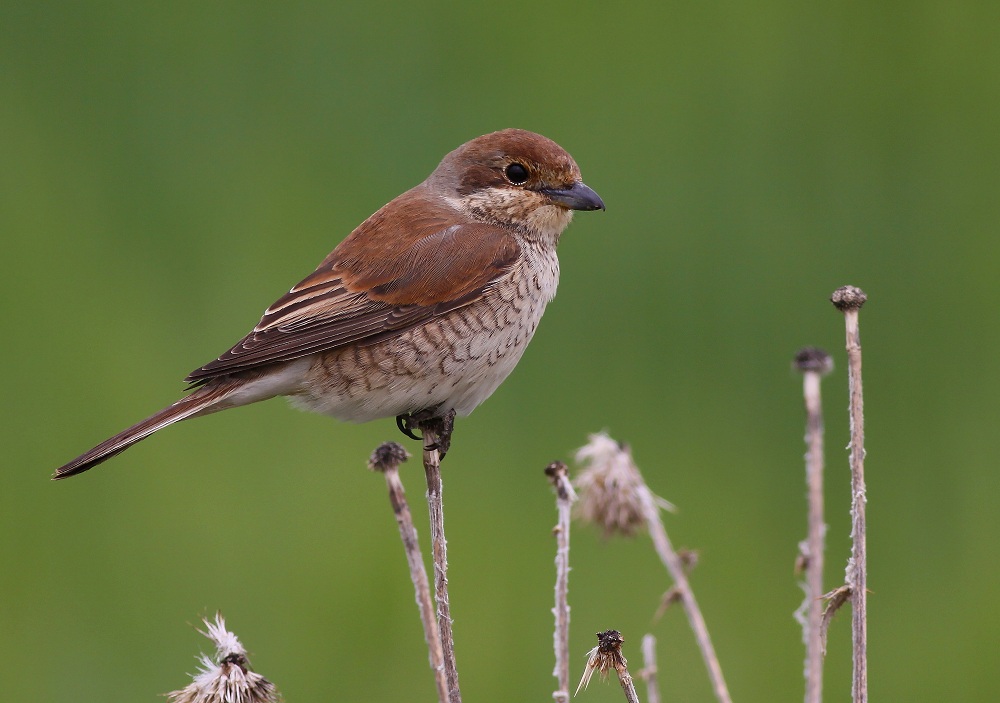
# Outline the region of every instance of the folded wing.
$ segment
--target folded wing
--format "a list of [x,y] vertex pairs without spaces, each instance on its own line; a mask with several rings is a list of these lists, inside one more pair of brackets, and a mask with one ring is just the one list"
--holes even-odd
[[448,311],[473,303],[515,264],[522,252],[510,230],[470,220],[446,205],[426,200],[419,185],[376,213],[339,245],[312,274],[269,307],[255,329],[218,359],[190,373],[185,380],[197,386],[218,377],[357,343],[373,343],[397,335]]

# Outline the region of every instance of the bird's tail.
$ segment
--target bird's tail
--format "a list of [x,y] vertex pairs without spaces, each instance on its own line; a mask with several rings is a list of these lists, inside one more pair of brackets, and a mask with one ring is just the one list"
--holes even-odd
[[97,445],[97,446],[56,470],[52,478],[58,480],[82,473],[127,449],[160,429],[198,414],[203,414],[219,408],[212,408],[235,390],[230,384],[207,385],[197,389],[173,404]]

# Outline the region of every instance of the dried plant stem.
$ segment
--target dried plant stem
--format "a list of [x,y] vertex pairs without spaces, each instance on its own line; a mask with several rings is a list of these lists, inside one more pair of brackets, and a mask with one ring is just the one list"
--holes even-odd
[[644,516],[655,550],[674,582],[708,671],[712,686],[719,703],[731,703],[731,698],[705,622],[684,570],[683,561],[672,546],[662,522],[659,508],[651,491],[644,483],[639,489]]
[[418,536],[407,501],[398,469],[399,464],[410,456],[402,446],[393,442],[387,442],[376,449],[369,463],[370,468],[382,472],[386,482],[390,501],[398,526],[415,592],[415,596],[429,653],[429,662],[434,675],[440,703],[449,703],[449,697],[441,639],[434,613],[428,579],[419,543]]
[[572,507],[577,498],[569,478],[566,464],[557,461],[549,465],[544,471],[555,489],[558,518],[557,525],[553,531],[557,541],[556,562],[555,604],[552,612],[555,618],[554,639],[555,663],[553,674],[558,680],[558,690],[553,693],[553,699],[558,703],[568,703],[570,698],[569,687],[570,683],[569,640],[570,608],[568,602],[569,559],[570,545],[570,526]]
[[846,572],[846,583],[849,588],[852,611],[853,673],[852,695],[854,703],[867,703],[867,658],[866,654],[867,634],[866,611],[867,590],[866,517],[866,489],[864,477],[864,429],[861,367],[862,363],[858,312],[868,297],[856,287],[846,286],[835,291],[831,299],[835,306],[845,314],[846,346],[848,358],[850,430],[850,455],[852,495],[851,515],[852,519],[852,549]]
[[647,703],[660,703],[661,699],[657,678],[656,650],[655,652],[656,640],[652,634],[646,634],[642,640],[641,647],[643,655],[643,669],[640,675],[645,680],[647,691]]
[[806,688],[805,703],[820,703],[822,699],[823,657],[823,645],[820,634],[822,614],[823,577],[826,525],[824,519],[823,474],[823,422],[820,398],[820,374],[811,370],[805,374],[804,389],[808,418],[807,488],[808,494],[808,528],[807,547],[808,553],[805,571],[808,607],[806,618]]
[[444,658],[444,665],[450,703],[461,703],[461,698],[454,649],[454,642],[448,590],[447,569],[447,543],[444,528],[444,522],[439,443],[440,432],[438,428],[425,425],[421,428],[423,432],[423,457],[427,486],[427,499],[429,511],[433,560],[435,575],[435,598],[437,605],[437,618]]
[[824,646],[822,631],[823,603],[823,579],[826,525],[824,518],[824,429],[821,398],[821,378],[832,369],[832,360],[824,350],[806,347],[796,355],[795,366],[804,373],[803,392],[807,417],[806,444],[806,474],[808,509],[808,531],[806,541],[800,544],[800,563],[805,573],[805,599],[801,609],[796,614],[803,627],[803,638],[806,650],[804,674],[805,678],[805,703],[821,703],[822,693]]
[[632,678],[627,670],[623,668],[622,670],[618,670],[619,681],[624,692],[626,700],[630,703],[639,703],[639,700]]

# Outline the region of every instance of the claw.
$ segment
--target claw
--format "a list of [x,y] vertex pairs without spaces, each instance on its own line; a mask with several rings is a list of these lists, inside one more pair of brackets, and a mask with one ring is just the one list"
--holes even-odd
[[436,415],[436,407],[422,410],[416,413],[409,413],[396,416],[397,427],[405,436],[418,441],[423,441],[423,437],[414,434],[414,429],[431,429],[438,435],[438,441],[424,448],[430,451],[439,450],[442,460],[450,447],[452,434],[454,426],[455,410],[450,410],[442,416]]
[[414,440],[423,441],[423,438],[414,434],[410,424],[412,418],[410,414],[405,414],[396,416],[396,421],[398,429],[406,436]]

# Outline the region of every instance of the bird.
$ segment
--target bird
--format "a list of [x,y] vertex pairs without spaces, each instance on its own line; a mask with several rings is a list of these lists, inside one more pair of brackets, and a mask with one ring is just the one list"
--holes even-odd
[[556,291],[559,275],[557,244],[575,211],[606,210],[602,198],[582,180],[580,169],[567,151],[543,135],[519,129],[506,129],[472,139],[446,155],[426,180],[385,204],[350,233],[310,274],[269,307],[253,330],[221,356],[187,375],[188,391],[176,402],[108,439],[54,471],[53,480],[83,473],[162,429],[179,421],[284,395],[294,406],[353,423],[395,417],[401,430],[411,436],[420,423],[466,416],[495,391],[519,361]]

